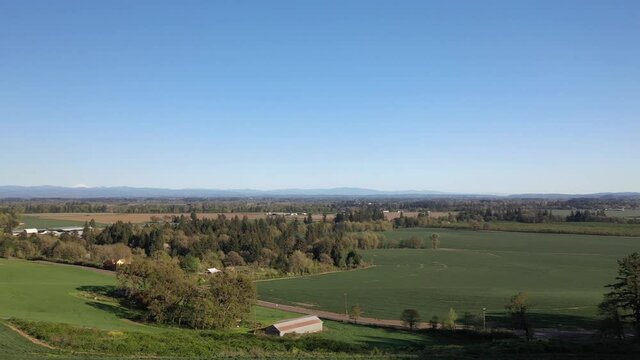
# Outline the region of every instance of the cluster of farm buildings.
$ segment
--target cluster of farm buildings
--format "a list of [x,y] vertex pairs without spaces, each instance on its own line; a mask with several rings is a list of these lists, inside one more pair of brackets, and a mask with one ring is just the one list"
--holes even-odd
[[24,234],[28,236],[33,234],[40,235],[48,235],[59,236],[66,233],[69,234],[75,234],[82,237],[84,229],[83,227],[58,227],[56,228],[49,228],[45,229],[29,228],[17,230],[12,230],[12,235],[17,236]]

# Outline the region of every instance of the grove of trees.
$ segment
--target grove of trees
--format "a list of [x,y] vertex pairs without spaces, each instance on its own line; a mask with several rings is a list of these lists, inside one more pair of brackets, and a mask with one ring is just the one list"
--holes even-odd
[[159,254],[152,257],[137,257],[129,264],[120,266],[117,272],[118,285],[128,301],[143,311],[144,320],[199,329],[228,328],[236,324],[238,320],[246,318],[256,298],[256,288],[249,277],[230,271],[221,272],[204,277],[190,274],[182,270],[177,261],[164,254]]

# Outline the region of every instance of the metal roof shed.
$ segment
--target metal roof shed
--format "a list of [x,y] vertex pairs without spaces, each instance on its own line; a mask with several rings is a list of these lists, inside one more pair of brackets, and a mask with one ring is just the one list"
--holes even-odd
[[302,334],[319,332],[323,330],[323,322],[316,316],[311,315],[303,317],[281,321],[274,324],[266,328],[265,332],[271,335],[284,336],[284,335],[293,333],[298,334]]

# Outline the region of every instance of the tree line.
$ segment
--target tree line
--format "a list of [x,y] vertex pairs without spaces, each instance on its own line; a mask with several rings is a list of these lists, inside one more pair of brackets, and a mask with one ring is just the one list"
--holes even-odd
[[[93,228],[90,222],[86,223],[81,237],[76,234],[64,234],[59,237],[40,235],[3,236],[0,240],[0,256],[10,257],[59,259],[68,262],[84,262],[99,265],[99,261],[114,260],[130,257],[134,254],[152,256],[158,253],[165,253],[176,259],[184,270],[196,272],[208,267],[244,267],[272,269],[264,275],[275,276],[284,273],[304,274],[334,270],[338,268],[352,268],[365,265],[358,250],[381,247],[383,236],[378,231],[391,229],[391,223],[382,220],[363,222],[339,221],[314,221],[310,218],[303,221],[291,220],[279,215],[260,219],[219,216],[215,218],[199,218],[195,212],[189,216],[174,216],[168,221],[145,224],[135,224],[119,221],[101,230]],[[356,217],[363,218],[359,212]]]
[[[118,222],[107,227],[97,235],[92,236],[90,231],[86,237],[89,243],[100,245],[122,243],[132,248],[142,249],[148,256],[163,249],[175,257],[192,257],[211,266],[240,266],[249,264],[297,273],[312,272],[315,268],[340,267],[358,267],[362,261],[356,250],[373,247],[368,238],[353,234],[354,223],[339,223],[326,221],[310,222],[290,221],[281,216],[269,217],[264,219],[232,218],[228,219],[223,214],[214,219],[198,218],[194,212],[189,218],[183,215],[173,217],[171,221],[160,224],[135,225],[130,223]],[[363,230],[367,227],[354,225]]]

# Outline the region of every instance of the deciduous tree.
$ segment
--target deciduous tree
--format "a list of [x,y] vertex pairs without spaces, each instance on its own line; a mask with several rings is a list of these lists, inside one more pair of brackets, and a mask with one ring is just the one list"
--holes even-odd
[[455,330],[456,326],[456,322],[458,318],[458,316],[456,312],[453,308],[450,308],[447,318],[445,321],[445,327],[450,330]]
[[417,310],[413,309],[404,309],[401,315],[401,319],[405,325],[406,326],[413,330],[418,323],[420,321],[421,317]]
[[440,237],[438,233],[434,233],[430,236],[432,244],[432,249],[438,249],[440,244]]
[[520,292],[512,297],[511,297],[510,301],[506,308],[510,315],[513,322],[515,328],[520,329],[524,331],[527,339],[531,339],[533,335],[533,330],[528,317],[528,312],[529,308],[528,301],[528,295],[524,292]]

